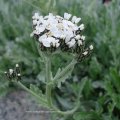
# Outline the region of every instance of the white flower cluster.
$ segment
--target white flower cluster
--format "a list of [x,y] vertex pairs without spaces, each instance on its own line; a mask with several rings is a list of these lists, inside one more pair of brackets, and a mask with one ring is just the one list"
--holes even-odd
[[63,43],[67,46],[69,47],[67,48],[75,48],[75,46],[79,46],[83,45],[83,41],[85,40],[85,36],[84,36],[80,34],[81,32],[84,28],[84,24],[82,24],[78,26],[77,24],[80,22],[81,18],[78,18],[75,16],[72,17],[72,15],[67,13],[64,13],[64,18],[60,16],[56,15],[55,17],[51,12],[50,14],[44,17],[39,15],[39,13],[35,13],[33,17],[32,16],[34,29],[33,32],[32,31],[31,36],[37,36],[37,37],[39,41],[44,47],[48,48],[52,47],[57,48],[61,46],[61,43],[65,42]]

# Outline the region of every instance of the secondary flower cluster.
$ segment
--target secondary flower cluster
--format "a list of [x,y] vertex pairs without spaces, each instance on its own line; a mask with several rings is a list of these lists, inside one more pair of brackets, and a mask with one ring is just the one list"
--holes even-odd
[[17,63],[14,69],[9,69],[8,71],[4,72],[7,78],[10,80],[16,79],[19,80],[21,79],[21,75],[20,68],[18,64]]
[[[31,36],[35,36],[37,39],[39,41],[41,50],[45,50],[50,49],[52,51],[56,51],[54,50],[59,49],[63,51],[71,51],[72,49],[72,52],[80,53],[82,48],[82,50],[84,49],[83,48],[85,37],[86,36],[82,35],[82,31],[84,28],[84,24],[82,24],[78,25],[78,24],[81,20],[82,19],[75,16],[70,15],[72,14],[64,13],[64,17],[58,16],[59,15],[54,15],[51,13],[48,14],[50,15],[44,16],[45,17],[39,15],[39,13],[35,13],[32,18],[33,20],[33,29],[34,29],[32,33],[31,32]],[[83,54],[84,55],[88,53],[87,51],[83,51]],[[89,48],[90,48],[91,51],[93,48],[92,44]]]

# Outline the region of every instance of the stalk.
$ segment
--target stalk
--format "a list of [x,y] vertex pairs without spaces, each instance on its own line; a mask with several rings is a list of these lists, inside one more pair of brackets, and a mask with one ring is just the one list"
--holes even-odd
[[52,93],[51,95],[52,90],[51,77],[51,57],[49,56],[46,57],[45,66],[45,71],[46,77],[45,75],[46,79],[46,96],[49,107],[51,107],[51,109],[53,105],[52,104]]

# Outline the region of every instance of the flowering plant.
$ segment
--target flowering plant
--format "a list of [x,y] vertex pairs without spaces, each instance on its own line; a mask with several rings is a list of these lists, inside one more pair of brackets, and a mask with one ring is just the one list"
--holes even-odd
[[93,48],[92,44],[88,49],[84,50],[84,46],[85,36],[81,34],[84,29],[84,24],[79,25],[81,26],[76,25],[80,22],[81,18],[78,18],[75,16],[72,17],[72,15],[67,13],[64,13],[64,18],[60,16],[56,15],[55,17],[51,12],[50,14],[44,17],[39,15],[39,13],[35,13],[33,17],[32,16],[33,22],[33,29],[34,29],[30,36],[35,36],[39,43],[41,51],[44,51],[53,52],[57,50],[62,50],[60,51],[68,52],[68,51],[73,53],[77,53],[78,59],[81,55],[84,56],[85,56],[89,54],[89,53]]
[[[23,85],[21,81],[20,82],[21,77],[20,68],[18,64],[17,63],[15,69],[9,69],[9,71],[5,73],[9,79],[16,83],[36,97],[38,101],[42,106],[46,107],[52,111],[54,111],[62,115],[67,115],[72,114],[77,111],[80,104],[80,98],[82,90],[85,84],[85,80],[82,84],[82,88],[80,88],[78,96],[76,99],[77,101],[75,107],[71,110],[63,111],[59,110],[53,102],[52,97],[52,89],[53,91],[55,87],[60,87],[61,83],[65,82],[66,79],[70,76],[75,65],[89,55],[93,49],[93,46],[91,45],[87,48],[85,48],[85,36],[81,34],[84,28],[84,24],[82,24],[78,25],[82,18],[78,18],[75,16],[72,17],[72,15],[67,13],[64,13],[64,17],[58,16],[59,15],[54,15],[51,13],[48,15],[44,17],[39,15],[39,13],[35,13],[32,18],[33,20],[33,31],[30,36],[35,37],[36,41],[36,44],[41,57],[44,62],[45,66],[45,76],[46,90],[44,95],[36,86],[32,85],[31,84],[30,89]],[[55,76],[53,76],[51,69],[51,60],[52,56],[62,52],[67,52],[73,55],[73,59],[66,67],[62,69],[58,69]]]

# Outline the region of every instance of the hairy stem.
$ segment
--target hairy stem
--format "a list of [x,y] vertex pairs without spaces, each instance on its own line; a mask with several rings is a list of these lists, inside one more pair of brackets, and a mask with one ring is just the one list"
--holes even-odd
[[46,77],[45,75],[46,79],[46,96],[49,107],[51,107],[51,109],[53,105],[52,104],[52,97],[51,90],[52,92],[51,78],[51,60],[50,56],[47,56],[46,58],[45,65],[45,69]]
[[46,81],[48,84],[51,80],[51,57],[49,56],[47,56],[45,60],[45,71],[46,77],[45,75],[46,79]]
[[[72,114],[78,109],[80,104],[79,97],[78,98],[76,106],[71,110],[65,111],[61,111],[52,104],[52,93],[51,95],[52,91],[51,76],[50,77],[51,69],[51,61],[49,56],[48,58],[47,56],[45,65],[46,67],[45,66],[46,72],[46,83],[47,81],[46,90],[46,95],[49,107],[53,108],[51,109],[57,112],[55,113],[58,113],[62,115],[68,115]],[[60,79],[60,77],[62,77],[65,73],[66,75],[66,72],[72,68],[74,68],[72,67],[76,64],[76,60],[73,59],[71,63],[67,66],[65,68],[58,76],[56,76],[54,80]]]

